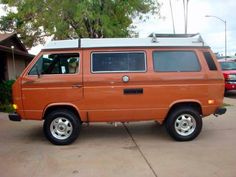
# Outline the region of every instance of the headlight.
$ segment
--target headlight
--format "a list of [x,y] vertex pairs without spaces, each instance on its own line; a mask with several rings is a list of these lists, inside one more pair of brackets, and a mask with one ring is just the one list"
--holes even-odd
[[227,78],[229,80],[236,80],[236,75],[234,74],[229,74]]

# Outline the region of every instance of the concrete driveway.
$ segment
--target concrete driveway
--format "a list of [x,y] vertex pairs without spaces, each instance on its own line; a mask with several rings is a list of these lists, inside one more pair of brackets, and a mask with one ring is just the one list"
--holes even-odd
[[163,127],[153,122],[147,122],[131,123],[124,125],[120,124],[116,127],[105,123],[99,124],[91,124],[89,127],[83,126],[79,139],[71,145],[67,146],[56,146],[51,144],[44,138],[42,130],[42,122],[29,121],[15,122],[10,122],[7,117],[7,114],[0,113],[0,177],[7,177],[71,177],[75,176],[82,177],[108,177],[112,176],[123,177],[204,177],[236,177],[236,93],[231,93],[225,98],[225,102],[231,104],[228,108],[227,114],[217,118],[211,116],[204,119],[204,125],[203,130],[199,137],[193,141],[189,142],[176,142],[169,137]]

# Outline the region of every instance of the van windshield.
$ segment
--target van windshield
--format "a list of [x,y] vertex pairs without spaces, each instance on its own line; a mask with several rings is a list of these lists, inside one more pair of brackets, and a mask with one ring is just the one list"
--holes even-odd
[[42,74],[74,74],[78,72],[79,64],[79,54],[75,53],[62,53],[58,54],[46,54],[42,55],[33,67],[29,73],[29,75],[36,75],[37,73]]
[[236,62],[220,62],[220,63],[222,70],[236,70]]

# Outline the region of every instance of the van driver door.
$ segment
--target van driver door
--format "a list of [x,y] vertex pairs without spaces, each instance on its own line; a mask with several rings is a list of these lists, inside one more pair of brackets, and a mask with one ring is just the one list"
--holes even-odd
[[70,104],[81,99],[83,94],[82,69],[82,65],[81,54],[83,53],[77,52],[52,52],[46,53],[46,52],[39,55],[24,74],[22,78],[22,95],[24,108],[25,118],[36,119],[40,119],[44,110],[48,105],[59,104]]

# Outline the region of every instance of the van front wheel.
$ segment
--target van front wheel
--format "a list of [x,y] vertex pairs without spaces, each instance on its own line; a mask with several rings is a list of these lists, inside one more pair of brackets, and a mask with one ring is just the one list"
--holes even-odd
[[201,131],[202,127],[202,119],[199,113],[194,109],[190,107],[182,107],[178,109],[176,109],[170,113],[169,117],[167,118],[166,125],[167,132],[169,133],[171,137],[178,141],[188,141],[192,140],[198,136]]
[[44,122],[44,131],[45,135],[50,142],[57,145],[66,145],[71,143],[76,140],[79,134],[80,124],[78,117],[72,112],[68,110],[55,110],[47,115]]

